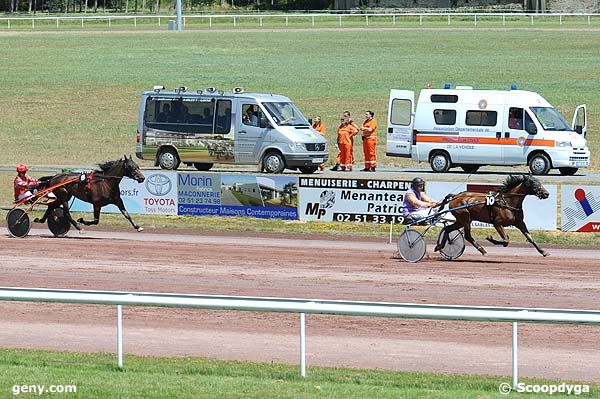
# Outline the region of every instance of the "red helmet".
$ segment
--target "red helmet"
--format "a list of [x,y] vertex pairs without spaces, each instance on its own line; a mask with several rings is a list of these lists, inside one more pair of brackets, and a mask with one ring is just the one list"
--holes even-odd
[[27,172],[28,170],[28,166],[22,163],[17,166],[16,171],[19,173]]

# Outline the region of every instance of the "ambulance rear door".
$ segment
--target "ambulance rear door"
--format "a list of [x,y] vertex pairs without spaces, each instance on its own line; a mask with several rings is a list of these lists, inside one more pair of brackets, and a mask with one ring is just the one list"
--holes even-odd
[[572,123],[572,129],[576,132],[581,135],[585,138],[587,131],[587,108],[585,104],[582,104],[577,107],[575,111]]
[[403,157],[410,158],[413,138],[414,110],[415,95],[414,91],[391,89],[388,108],[388,117],[387,142],[386,155],[394,157]]

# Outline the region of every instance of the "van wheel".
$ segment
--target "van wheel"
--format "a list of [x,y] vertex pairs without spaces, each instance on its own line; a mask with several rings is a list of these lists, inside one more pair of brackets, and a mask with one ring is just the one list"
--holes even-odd
[[172,148],[168,148],[163,150],[160,155],[158,159],[159,166],[163,169],[168,170],[175,170],[179,167],[180,161],[179,157],[176,151]]
[[281,173],[285,168],[285,162],[281,154],[277,152],[273,151],[266,154],[263,159],[263,166],[264,170],[268,173]]
[[559,169],[561,175],[570,176],[575,175],[578,170],[578,168],[564,167]]
[[194,167],[199,171],[206,171],[210,170],[213,166],[215,164],[211,163],[194,163]]
[[319,168],[316,166],[303,166],[298,168],[301,173],[306,174],[312,174]]
[[430,162],[431,168],[434,172],[439,173],[444,173],[448,171],[451,165],[451,161],[450,160],[449,155],[443,152],[438,152],[431,155]]
[[546,155],[541,153],[538,153],[531,157],[529,161],[529,166],[530,170],[533,175],[544,175],[548,174],[549,170],[551,169],[551,165],[550,161]]
[[473,173],[477,172],[480,167],[480,165],[462,165],[461,167],[465,173]]

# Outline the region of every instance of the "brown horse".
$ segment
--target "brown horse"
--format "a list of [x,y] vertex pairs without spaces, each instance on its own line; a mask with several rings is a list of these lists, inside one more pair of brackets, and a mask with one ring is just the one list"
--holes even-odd
[[86,221],[82,218],[78,219],[79,223],[86,225],[97,225],[99,221],[101,208],[110,204],[116,205],[124,216],[136,230],[140,231],[144,229],[136,224],[126,210],[120,195],[119,185],[123,177],[130,177],[139,183],[143,182],[145,178],[139,167],[131,157],[124,156],[124,158],[116,161],[110,161],[99,165],[100,170],[86,174],[74,173],[62,173],[51,177],[47,184],[51,186],[75,178],[73,182],[60,187],[52,191],[57,198],[54,206],[49,206],[42,219],[35,219],[36,222],[44,223],[54,209],[61,206],[68,220],[76,229],[81,230],[79,224],[72,219],[69,212],[68,202],[73,196],[83,201],[93,205],[94,221]]
[[443,247],[448,239],[448,234],[452,231],[464,228],[465,238],[485,256],[486,250],[471,236],[471,222],[475,220],[492,224],[502,239],[497,241],[490,235],[486,239],[496,245],[508,246],[510,240],[503,227],[515,225],[542,256],[548,256],[549,253],[541,249],[533,239],[525,225],[522,205],[526,195],[534,195],[541,199],[547,199],[549,194],[539,180],[529,175],[509,176],[500,188],[496,191],[488,194],[473,192],[463,192],[453,196],[447,201],[452,213],[456,218],[456,222],[442,229],[443,237],[435,249],[436,252]]

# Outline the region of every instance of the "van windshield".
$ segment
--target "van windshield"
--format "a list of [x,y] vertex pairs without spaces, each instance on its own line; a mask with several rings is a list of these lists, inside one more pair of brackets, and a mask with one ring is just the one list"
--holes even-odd
[[281,126],[309,126],[308,122],[304,116],[294,104],[290,102],[268,102],[262,104],[276,123]]
[[554,108],[550,107],[531,107],[532,112],[533,112],[540,123],[544,130],[553,131],[571,131],[571,128],[564,119],[562,115]]

